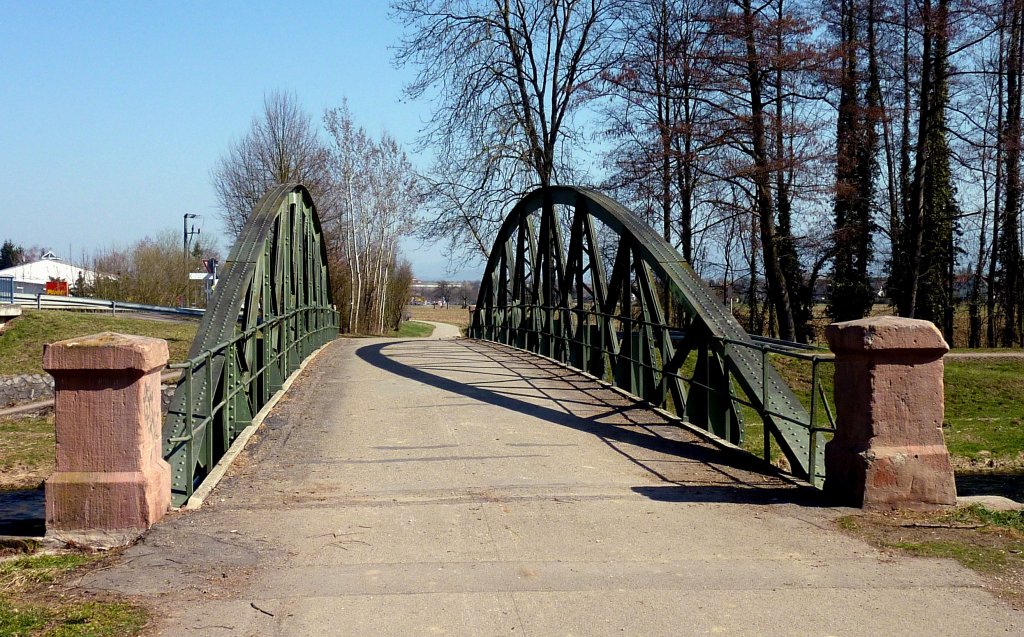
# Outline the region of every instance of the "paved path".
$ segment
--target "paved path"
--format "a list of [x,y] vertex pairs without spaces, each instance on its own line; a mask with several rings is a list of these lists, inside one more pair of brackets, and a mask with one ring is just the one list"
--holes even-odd
[[430,338],[439,340],[457,338],[461,335],[459,328],[451,324],[432,321],[421,320],[420,322],[434,326],[435,329]]
[[537,358],[497,346],[463,340],[340,340],[313,360],[201,511],[173,515],[126,553],[122,565],[92,574],[82,586],[140,595],[157,608],[155,633],[170,635],[583,635],[1021,635],[1023,618],[984,591],[978,578],[950,561],[892,557],[837,532],[830,521],[841,512],[821,506],[815,495],[760,473],[740,456],[722,451],[678,429],[616,393]]

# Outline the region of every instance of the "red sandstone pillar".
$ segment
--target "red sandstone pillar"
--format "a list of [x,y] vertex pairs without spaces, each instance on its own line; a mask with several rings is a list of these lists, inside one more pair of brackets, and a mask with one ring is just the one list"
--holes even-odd
[[824,489],[849,503],[869,509],[907,508],[927,509],[956,505],[954,475],[941,428],[944,416],[943,357],[949,348],[932,322],[894,317],[879,317],[833,324],[826,329],[826,338],[835,356],[835,399],[837,414],[837,434],[825,447],[826,479]]
[[55,378],[56,442],[56,472],[45,484],[47,534],[93,543],[88,538],[104,538],[108,544],[129,541],[161,518],[170,505],[170,466],[162,459],[161,436],[160,372],[169,359],[166,340],[107,332],[50,344],[44,349],[43,366]]

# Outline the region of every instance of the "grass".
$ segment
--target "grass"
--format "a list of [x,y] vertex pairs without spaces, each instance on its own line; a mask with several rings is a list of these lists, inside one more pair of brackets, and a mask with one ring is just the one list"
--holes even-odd
[[410,338],[422,338],[431,336],[434,330],[434,326],[424,323],[416,321],[403,321],[400,325],[398,330],[390,332],[387,336]]
[[100,556],[80,553],[65,553],[52,555],[30,555],[0,561],[0,636],[79,637],[120,637],[138,634],[148,622],[145,609],[121,600],[83,599],[69,592],[65,583],[69,577],[96,564]]
[[843,531],[866,540],[877,547],[921,557],[952,559],[982,575],[997,592],[1018,605],[1024,605],[1024,511],[994,511],[975,505],[953,510],[928,513],[901,512],[848,515],[837,519],[836,524]]
[[1007,565],[1007,551],[991,547],[977,546],[965,542],[936,540],[932,541],[906,542],[902,541],[881,543],[883,547],[902,550],[918,557],[941,558],[954,559],[966,567],[979,572],[988,573],[995,573]]
[[[388,337],[417,338],[428,337],[433,333],[434,327],[425,323],[414,321],[402,321],[397,330],[392,330],[382,335]],[[380,337],[380,334],[360,333],[355,333],[347,332],[339,335],[343,338],[356,338],[354,339]]]
[[985,458],[1009,462],[1018,459],[1024,450],[1024,359],[962,359],[946,361],[945,370],[945,432],[947,445],[953,456],[973,460]]
[[26,585],[51,583],[60,576],[77,568],[95,561],[96,555],[75,553],[46,555],[26,556],[0,561],[0,590],[15,590],[24,589]]
[[52,310],[25,310],[24,314],[15,320],[0,336],[0,375],[13,375],[35,373],[42,373],[42,353],[44,344],[106,331],[162,338],[168,341],[171,362],[183,360],[196,333],[198,323],[194,321],[155,320],[88,313],[82,313]]
[[54,465],[54,449],[55,439],[53,415],[45,417],[30,416],[0,419],[0,490],[28,488],[35,487],[52,472]]
[[460,307],[436,308],[432,306],[406,306],[403,315],[414,321],[418,320],[420,321],[425,320],[446,323],[457,326],[464,334],[470,323],[470,315],[468,309]]
[[[995,465],[1024,469],[1024,359],[1012,358],[950,359],[945,362],[945,415],[944,432],[948,448],[959,468],[966,468],[973,464],[990,461]],[[770,360],[805,408],[810,408],[811,378],[811,364],[805,361],[773,355]],[[763,426],[753,409],[743,408],[745,427],[744,448],[757,455],[763,455]],[[833,365],[819,363],[818,380],[833,409]],[[817,399],[815,421],[818,426],[828,426],[828,420],[819,394]],[[773,441],[773,458],[778,457],[779,450]],[[828,439],[827,433],[818,440],[822,444]]]
[[949,521],[962,524],[981,524],[999,529],[1011,530],[1024,535],[1024,511],[993,511],[977,505],[973,505],[958,509],[946,515]]

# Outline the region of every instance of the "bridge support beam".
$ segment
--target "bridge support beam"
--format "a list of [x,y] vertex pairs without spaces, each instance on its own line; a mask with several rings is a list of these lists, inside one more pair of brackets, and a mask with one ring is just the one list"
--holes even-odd
[[837,433],[825,448],[826,475],[825,490],[847,503],[867,509],[931,509],[956,505],[956,494],[953,471],[942,432],[944,412],[943,375],[943,356],[949,349],[939,332],[931,322],[894,317],[881,317],[834,324],[826,328],[826,338],[835,356],[835,398],[837,413]]
[[169,360],[166,340],[106,333],[49,344],[44,351],[43,366],[55,378],[56,472],[45,484],[47,535],[95,546],[111,546],[130,542],[164,515],[170,504],[170,467],[161,454],[160,372]]

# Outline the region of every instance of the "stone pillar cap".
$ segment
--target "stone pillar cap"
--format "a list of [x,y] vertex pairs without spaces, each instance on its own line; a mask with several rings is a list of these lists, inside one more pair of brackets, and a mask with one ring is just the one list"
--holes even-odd
[[163,367],[167,362],[169,354],[166,341],[162,339],[109,332],[69,339],[49,344],[44,347],[43,366],[46,371],[87,370],[99,369],[110,370],[131,370],[147,373]]
[[831,350],[848,352],[894,350],[930,350],[945,353],[950,349],[933,322],[892,316],[881,316],[831,324],[824,331]]

